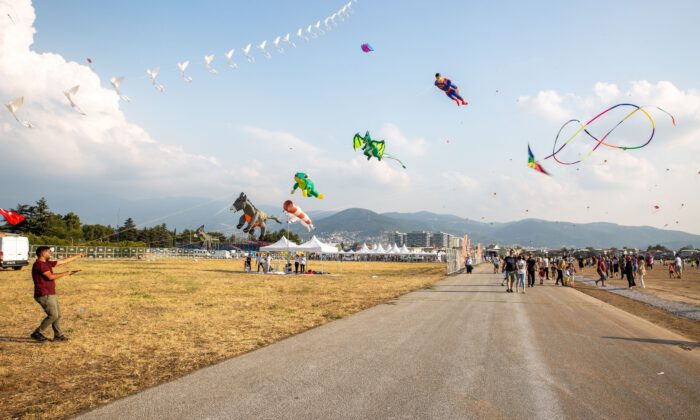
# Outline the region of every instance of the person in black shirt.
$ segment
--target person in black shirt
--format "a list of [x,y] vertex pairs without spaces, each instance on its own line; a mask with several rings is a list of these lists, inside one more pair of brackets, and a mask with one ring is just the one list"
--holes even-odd
[[509,255],[504,258],[503,266],[503,270],[506,274],[507,284],[507,288],[506,292],[513,293],[513,286],[515,282],[516,278],[516,259],[514,254],[514,250],[509,250]]
[[528,253],[528,259],[526,260],[527,268],[527,273],[528,287],[534,287],[535,283],[535,278],[536,266],[537,262],[532,253]]

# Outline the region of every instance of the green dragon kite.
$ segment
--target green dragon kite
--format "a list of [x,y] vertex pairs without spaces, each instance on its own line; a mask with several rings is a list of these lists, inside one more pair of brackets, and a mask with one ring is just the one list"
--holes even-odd
[[361,148],[368,161],[373,157],[377,158],[380,161],[385,158],[397,161],[405,170],[406,167],[400,160],[385,152],[386,145],[384,140],[373,140],[370,135],[369,131],[367,131],[364,137],[357,133],[355,135],[353,139],[353,144],[354,150]]

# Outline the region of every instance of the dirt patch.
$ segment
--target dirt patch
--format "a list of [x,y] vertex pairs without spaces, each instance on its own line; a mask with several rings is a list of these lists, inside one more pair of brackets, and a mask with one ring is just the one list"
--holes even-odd
[[668,312],[639,301],[633,300],[605,290],[577,282],[576,290],[589,295],[604,302],[642,318],[685,337],[691,341],[700,342],[700,322],[676,316]]

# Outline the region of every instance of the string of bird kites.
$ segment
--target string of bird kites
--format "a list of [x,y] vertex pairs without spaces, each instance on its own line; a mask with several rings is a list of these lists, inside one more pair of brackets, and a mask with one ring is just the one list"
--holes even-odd
[[[602,147],[624,151],[640,149],[650,144],[656,133],[656,123],[649,111],[650,107],[656,109],[670,117],[672,124],[676,125],[675,117],[664,109],[656,106],[641,106],[629,103],[620,103],[607,108],[584,123],[578,119],[571,119],[565,122],[556,134],[551,153],[538,161],[528,143],[528,166],[539,173],[550,176],[549,172],[542,166],[542,162],[551,159],[558,164],[566,166],[576,165],[588,158],[597,150]],[[350,17],[355,0],[351,0],[343,5],[340,9],[325,18],[296,31],[296,38],[292,38],[291,32],[276,37],[271,43],[278,53],[284,54],[284,47],[297,48],[294,40],[307,42],[328,32],[338,25],[338,20],[343,21]],[[632,117],[641,114],[650,124],[650,134],[635,145],[618,145],[609,140],[610,136],[622,125]],[[384,140],[373,140],[368,130],[363,137],[358,133],[353,136],[353,150],[361,149],[367,160],[374,158],[380,161],[384,159],[394,160],[406,169],[404,163],[396,157],[385,152],[386,144]],[[461,95],[459,89],[450,79],[436,72],[434,85],[459,106],[469,104]],[[617,109],[627,111],[622,118],[601,136],[594,135],[590,129],[593,124],[610,112]],[[576,160],[565,160],[559,157],[560,153],[575,140],[586,139],[591,141],[590,151]],[[318,193],[308,175],[300,172],[294,175],[295,182],[292,194],[299,187],[305,197],[314,197],[322,199],[323,195]],[[283,206],[289,222],[300,221],[309,229],[313,228],[311,221],[301,209],[288,199]],[[267,39],[258,44],[248,43],[241,51],[248,63],[255,64],[255,58],[252,54],[254,47],[264,58],[271,59]],[[18,123],[27,128],[35,128],[34,124],[19,117],[17,113],[24,103],[24,97],[21,96],[6,104],[7,109]],[[81,85],[76,85],[63,92],[70,106],[82,115],[87,115],[75,100]],[[125,79],[122,75],[110,78],[110,84],[121,101],[130,102],[130,98],[122,93],[121,87]],[[158,92],[165,93],[165,87],[158,82],[160,67],[145,70],[149,81]],[[191,61],[187,60],[176,64],[182,81],[189,83],[193,80],[187,73]],[[20,215],[0,209],[0,215],[4,216],[10,224],[17,224],[23,220]],[[207,71],[212,74],[217,74],[218,70],[212,66],[216,55],[204,55],[203,63]],[[235,70],[239,67],[234,60],[235,49],[231,49],[223,54],[230,69]],[[367,42],[360,46],[364,53],[375,52],[374,48]],[[567,137],[562,134],[573,126],[575,130]],[[92,66],[92,58],[87,58],[88,65]],[[654,211],[660,210],[660,205],[654,205]]]

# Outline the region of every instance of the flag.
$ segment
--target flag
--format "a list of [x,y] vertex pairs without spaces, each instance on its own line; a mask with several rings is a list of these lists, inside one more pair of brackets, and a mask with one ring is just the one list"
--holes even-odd
[[533,154],[529,145],[528,146],[528,166],[533,169],[546,175],[549,175],[535,159]]
[[10,225],[16,225],[20,223],[26,219],[21,215],[17,213],[11,211],[0,208],[0,215],[2,215],[7,221]]

